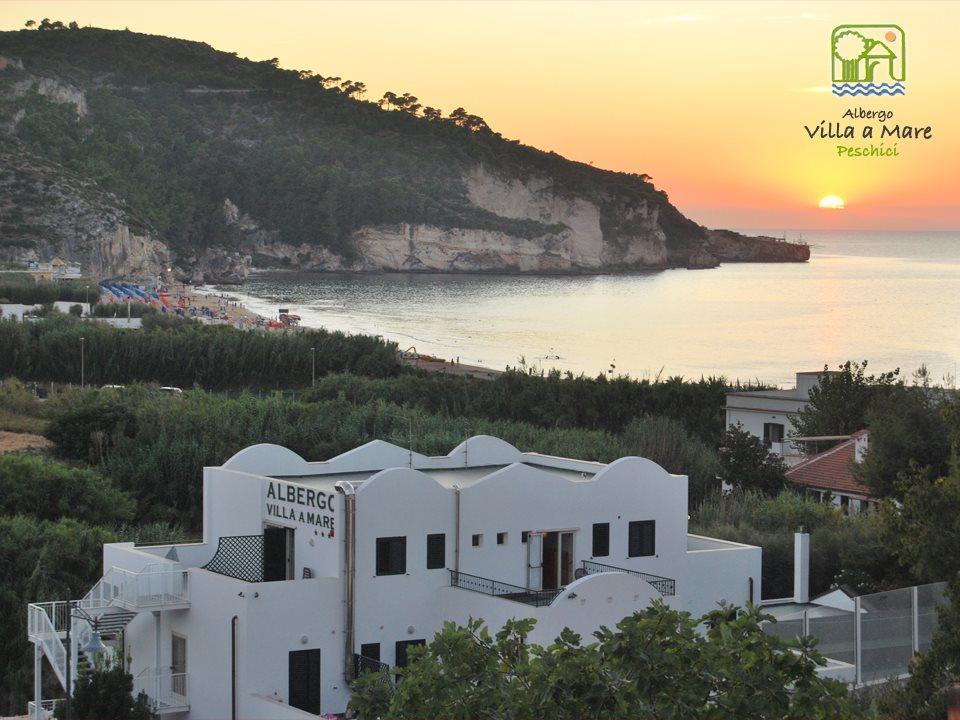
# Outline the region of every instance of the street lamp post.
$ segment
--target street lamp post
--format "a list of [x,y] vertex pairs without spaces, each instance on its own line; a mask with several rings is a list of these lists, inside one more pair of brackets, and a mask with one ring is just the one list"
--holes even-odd
[[316,348],[311,346],[311,355],[312,359],[311,370],[311,387],[315,387],[316,356]]
[[99,621],[81,608],[74,605],[71,600],[68,624],[67,622],[65,647],[66,655],[66,677],[65,720],[71,720],[71,709],[73,687],[72,676],[72,650],[71,635],[73,619],[79,619],[86,620],[93,628],[90,639],[83,650],[94,664],[98,656],[107,649],[104,644],[97,628]]
[[81,389],[84,389],[85,385],[85,339],[82,335],[79,339],[80,339],[80,349],[81,371]]

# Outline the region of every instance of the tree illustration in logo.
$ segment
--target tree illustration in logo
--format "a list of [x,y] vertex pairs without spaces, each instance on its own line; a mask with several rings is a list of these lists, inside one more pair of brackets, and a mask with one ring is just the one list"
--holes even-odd
[[864,36],[854,30],[848,30],[835,35],[833,48],[835,56],[842,62],[842,81],[859,81],[859,62],[866,57],[870,44]]

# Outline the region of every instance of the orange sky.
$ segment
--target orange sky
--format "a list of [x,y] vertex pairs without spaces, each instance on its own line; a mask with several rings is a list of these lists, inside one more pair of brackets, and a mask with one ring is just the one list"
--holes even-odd
[[[505,136],[605,168],[649,173],[685,213],[707,225],[746,228],[827,228],[960,229],[960,93],[955,37],[960,20],[960,2],[702,2],[583,2],[542,0],[527,2],[253,2],[32,2],[9,0],[0,4],[0,28],[19,28],[25,19],[46,17],[198,40],[255,59],[278,57],[282,66],[365,81],[374,100],[386,90],[414,93],[424,103],[448,110],[460,105],[481,116]],[[830,83],[829,38],[833,26],[843,23],[897,23],[907,31],[907,94],[903,97],[849,101],[822,91]],[[893,109],[895,122],[933,126],[934,139],[920,142],[901,141],[897,159],[839,159],[833,142],[808,140],[803,125],[838,120],[846,108]],[[817,201],[828,193],[845,198],[846,211],[818,210]]]

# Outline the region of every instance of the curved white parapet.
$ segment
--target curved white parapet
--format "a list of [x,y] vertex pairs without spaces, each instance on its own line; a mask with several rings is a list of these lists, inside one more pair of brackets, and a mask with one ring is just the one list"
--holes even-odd
[[258,475],[271,476],[282,475],[303,475],[309,472],[309,463],[296,453],[286,447],[269,443],[263,443],[250,446],[238,452],[221,466],[226,469]]

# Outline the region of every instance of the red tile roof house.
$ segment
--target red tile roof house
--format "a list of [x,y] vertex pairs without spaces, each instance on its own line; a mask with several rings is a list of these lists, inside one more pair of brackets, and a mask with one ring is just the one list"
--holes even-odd
[[854,473],[854,466],[862,461],[867,448],[869,435],[867,430],[860,430],[842,442],[825,451],[809,457],[790,468],[786,473],[786,477],[789,482],[805,487],[817,500],[832,497],[833,503],[852,512],[857,512],[867,509],[869,505],[877,500],[869,488],[858,481]]

